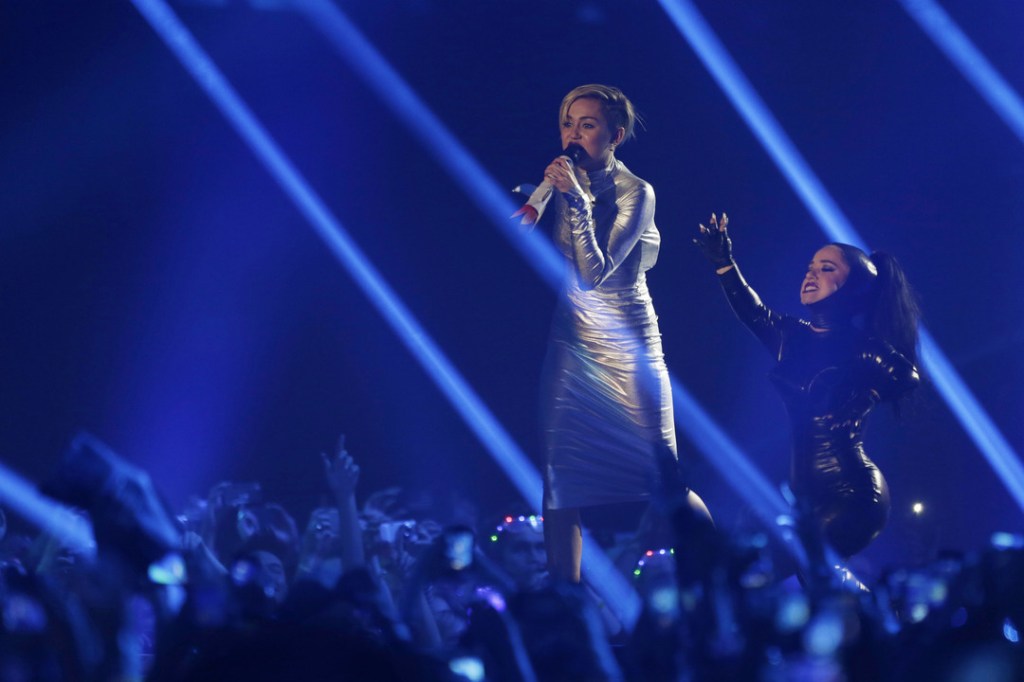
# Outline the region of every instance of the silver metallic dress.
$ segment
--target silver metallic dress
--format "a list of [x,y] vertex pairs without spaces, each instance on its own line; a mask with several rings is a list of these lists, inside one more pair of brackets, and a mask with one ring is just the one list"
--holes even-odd
[[587,196],[568,200],[558,194],[558,216],[554,240],[568,266],[564,289],[554,319],[543,382],[542,416],[546,454],[544,508],[557,509],[648,499],[656,479],[655,452],[660,448],[677,454],[669,380],[663,357],[660,333],[646,280],[646,271],[655,264],[661,239],[654,222],[654,190],[613,157],[605,170],[576,173]]

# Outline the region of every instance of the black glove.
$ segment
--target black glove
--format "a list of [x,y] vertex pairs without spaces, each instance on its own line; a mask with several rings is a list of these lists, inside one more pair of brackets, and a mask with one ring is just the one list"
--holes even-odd
[[712,214],[709,228],[701,224],[699,235],[692,240],[701,250],[704,255],[716,269],[734,265],[731,252],[731,240],[727,233],[728,217],[724,212],[720,225],[716,216]]

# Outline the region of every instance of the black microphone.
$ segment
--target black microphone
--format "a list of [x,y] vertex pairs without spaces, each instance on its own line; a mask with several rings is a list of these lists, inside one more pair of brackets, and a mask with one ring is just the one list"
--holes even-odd
[[[553,186],[546,178],[534,189],[526,203],[510,217],[522,216],[520,224],[527,225],[537,224],[553,194]],[[586,151],[578,144],[572,143],[565,148],[560,156],[566,158],[574,165],[587,156]],[[523,186],[519,186],[513,190],[518,192]]]
[[570,143],[563,151],[561,155],[569,158],[574,164],[578,164],[578,162],[588,155],[582,146],[576,143]]

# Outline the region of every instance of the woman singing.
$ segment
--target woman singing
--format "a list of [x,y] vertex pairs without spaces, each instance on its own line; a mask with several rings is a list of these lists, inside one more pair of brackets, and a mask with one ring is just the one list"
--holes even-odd
[[865,453],[862,441],[863,421],[878,402],[896,400],[920,383],[915,365],[919,310],[899,264],[889,255],[877,252],[869,256],[854,246],[832,242],[815,252],[800,287],[800,300],[809,313],[809,321],[780,315],[765,306],[743,278],[732,257],[725,213],[720,224],[712,214],[709,228],[701,224],[696,243],[715,267],[726,296],[735,313],[779,361],[769,376],[787,405],[792,434],[790,485],[802,512],[811,514],[826,540],[843,558],[863,550],[883,530],[890,508],[889,490],[880,471]]
[[[562,148],[570,153],[556,158],[545,170],[545,179],[556,189],[557,221],[554,240],[566,263],[567,275],[553,324],[544,379],[544,444],[546,451],[544,509],[544,527],[549,569],[553,577],[579,583],[582,545],[580,507],[648,499],[657,480],[656,452],[668,452],[677,457],[670,387],[656,318],[645,276],[656,260],[661,239],[654,223],[655,196],[652,187],[615,158],[615,148],[632,137],[636,117],[632,104],[618,88],[595,84],[576,87],[563,98],[559,114]],[[690,491],[690,504],[708,514],[699,498]]]

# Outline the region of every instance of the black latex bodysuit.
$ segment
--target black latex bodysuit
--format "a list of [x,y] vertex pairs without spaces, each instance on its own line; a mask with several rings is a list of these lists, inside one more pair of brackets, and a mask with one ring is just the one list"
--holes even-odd
[[779,362],[769,375],[784,401],[790,418],[793,444],[789,484],[802,507],[809,509],[820,523],[826,540],[842,556],[847,557],[863,549],[880,533],[887,520],[890,506],[889,489],[879,469],[865,454],[862,438],[864,420],[877,402],[894,399],[919,383],[917,368],[889,344],[870,337],[847,320],[834,321],[829,331],[814,331],[810,322],[778,314],[766,307],[735,267],[720,276],[720,282],[735,313],[774,355]]

